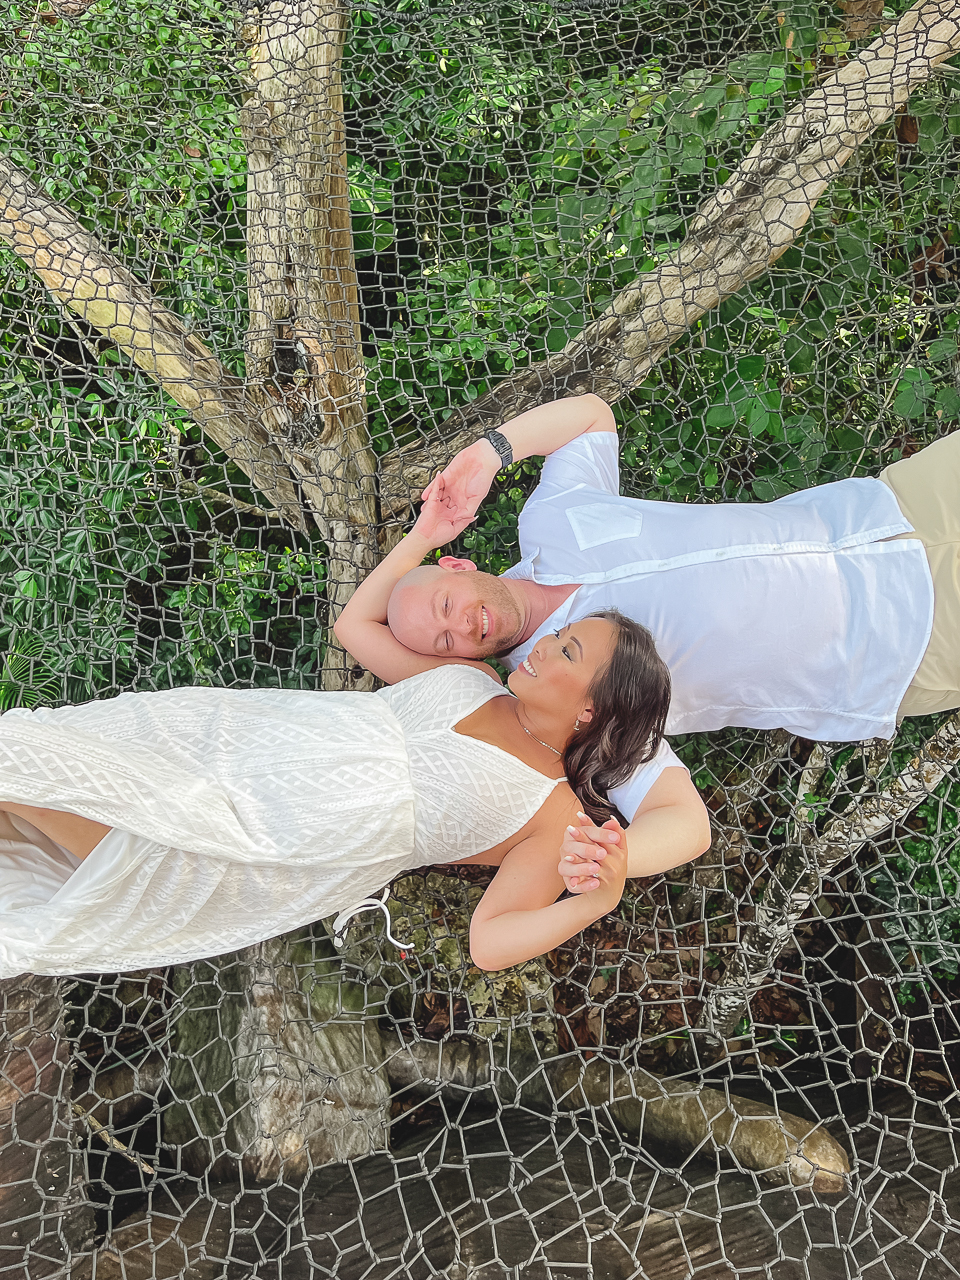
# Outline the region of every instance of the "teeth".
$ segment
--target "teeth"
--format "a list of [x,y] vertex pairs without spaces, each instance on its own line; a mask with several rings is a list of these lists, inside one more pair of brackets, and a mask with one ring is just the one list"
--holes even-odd
[[536,672],[529,662],[529,660],[524,660],[522,664],[521,664],[524,668],[531,676],[536,677]]
[[481,606],[482,626],[481,636],[484,638],[489,630],[489,619],[485,607]]

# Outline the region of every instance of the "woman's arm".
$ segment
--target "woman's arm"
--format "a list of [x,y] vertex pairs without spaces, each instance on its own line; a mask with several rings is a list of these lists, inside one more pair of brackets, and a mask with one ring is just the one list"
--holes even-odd
[[500,680],[490,665],[464,658],[431,657],[411,651],[394,637],[387,624],[387,606],[394,587],[407,572],[417,567],[430,552],[454,540],[471,521],[474,514],[458,507],[438,478],[424,502],[419,516],[413,528],[361,583],[334,623],[333,630],[339,641],[354,658],[381,679],[391,683],[450,662],[479,667],[496,679]]
[[497,970],[523,963],[556,947],[616,907],[622,895],[626,872],[626,855],[611,847],[597,871],[598,886],[590,893],[556,901],[565,884],[557,870],[558,833],[535,835],[520,842],[506,855],[497,874],[475,910],[470,926],[470,948],[472,960],[480,969]]
[[666,768],[643,801],[626,830],[628,853],[627,877],[655,875],[689,862],[709,849],[711,842],[709,815],[701,797],[687,771],[677,767]]

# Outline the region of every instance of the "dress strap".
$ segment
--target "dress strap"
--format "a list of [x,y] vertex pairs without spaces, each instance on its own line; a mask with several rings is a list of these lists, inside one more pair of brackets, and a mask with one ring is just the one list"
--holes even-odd
[[500,696],[515,697],[506,686],[498,683],[494,678],[483,673],[476,668],[458,664],[451,664],[446,670],[471,673],[463,682],[469,688],[472,676],[475,680],[474,688],[470,689],[471,696],[457,703],[452,709],[448,727],[452,727],[494,698]]

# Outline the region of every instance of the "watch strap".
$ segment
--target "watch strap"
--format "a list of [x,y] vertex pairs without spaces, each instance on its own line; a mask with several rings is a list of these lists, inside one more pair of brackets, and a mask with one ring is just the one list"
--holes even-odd
[[509,441],[500,431],[493,429],[485,433],[484,438],[490,442],[500,457],[501,461],[501,467],[509,466],[513,461],[513,450]]

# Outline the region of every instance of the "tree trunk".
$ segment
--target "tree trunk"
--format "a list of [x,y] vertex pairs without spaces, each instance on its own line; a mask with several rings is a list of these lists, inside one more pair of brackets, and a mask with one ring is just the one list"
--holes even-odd
[[302,930],[200,964],[174,969],[174,982],[179,994],[168,1080],[176,1102],[164,1111],[163,1142],[177,1148],[181,1166],[198,1175],[235,1179],[238,1167],[253,1182],[300,1181],[324,1164],[352,1159],[387,1147],[390,1095],[375,1008],[370,1009],[365,992],[342,973],[338,957],[319,955]]
[[[755,921],[744,930],[734,958],[705,1001],[695,1032],[695,1041],[710,1058],[721,1053],[747,1010],[751,997],[768,978],[780,953],[793,937],[797,923],[821,891],[822,878],[906,816],[943,780],[950,768],[960,760],[960,715],[956,714],[946,721],[912,761],[880,794],[854,799],[843,813],[828,821],[820,836],[810,824],[785,849],[769,879],[762,900],[756,904]],[[868,747],[868,774],[875,776],[889,752],[889,743]]]
[[[248,392],[257,404],[275,412],[275,430],[282,434],[284,452],[299,478],[328,549],[327,597],[333,617],[378,560],[376,461],[366,429],[364,369],[359,326],[358,284],[353,252],[340,67],[349,13],[342,0],[268,0],[243,30],[251,43],[250,92],[241,115],[248,156],[247,245],[249,314],[247,342]],[[324,667],[325,688],[373,687],[365,673],[355,674],[330,633]]]
[[83,1161],[77,1145],[71,1108],[71,1077],[68,1046],[63,1031],[63,981],[54,978],[27,975],[0,982],[0,1025],[4,1029],[0,1046],[0,1159],[4,1175],[0,1191],[0,1256],[4,1261],[3,1274],[13,1280],[30,1280],[64,1275],[72,1255],[90,1248],[95,1230],[94,1210],[85,1193]]
[[722,187],[700,207],[680,248],[659,267],[622,290],[599,317],[555,355],[510,377],[449,420],[444,437],[404,450],[384,462],[381,491],[384,510],[399,516],[408,508],[410,498],[452,454],[516,413],[558,397],[594,392],[611,404],[634,389],[675,340],[710,309],[765,272],[795,240],[825,189],[860,144],[905,103],[910,93],[960,48],[960,4],[954,0],[921,0],[855,59],[838,68],[830,78],[766,132]]

